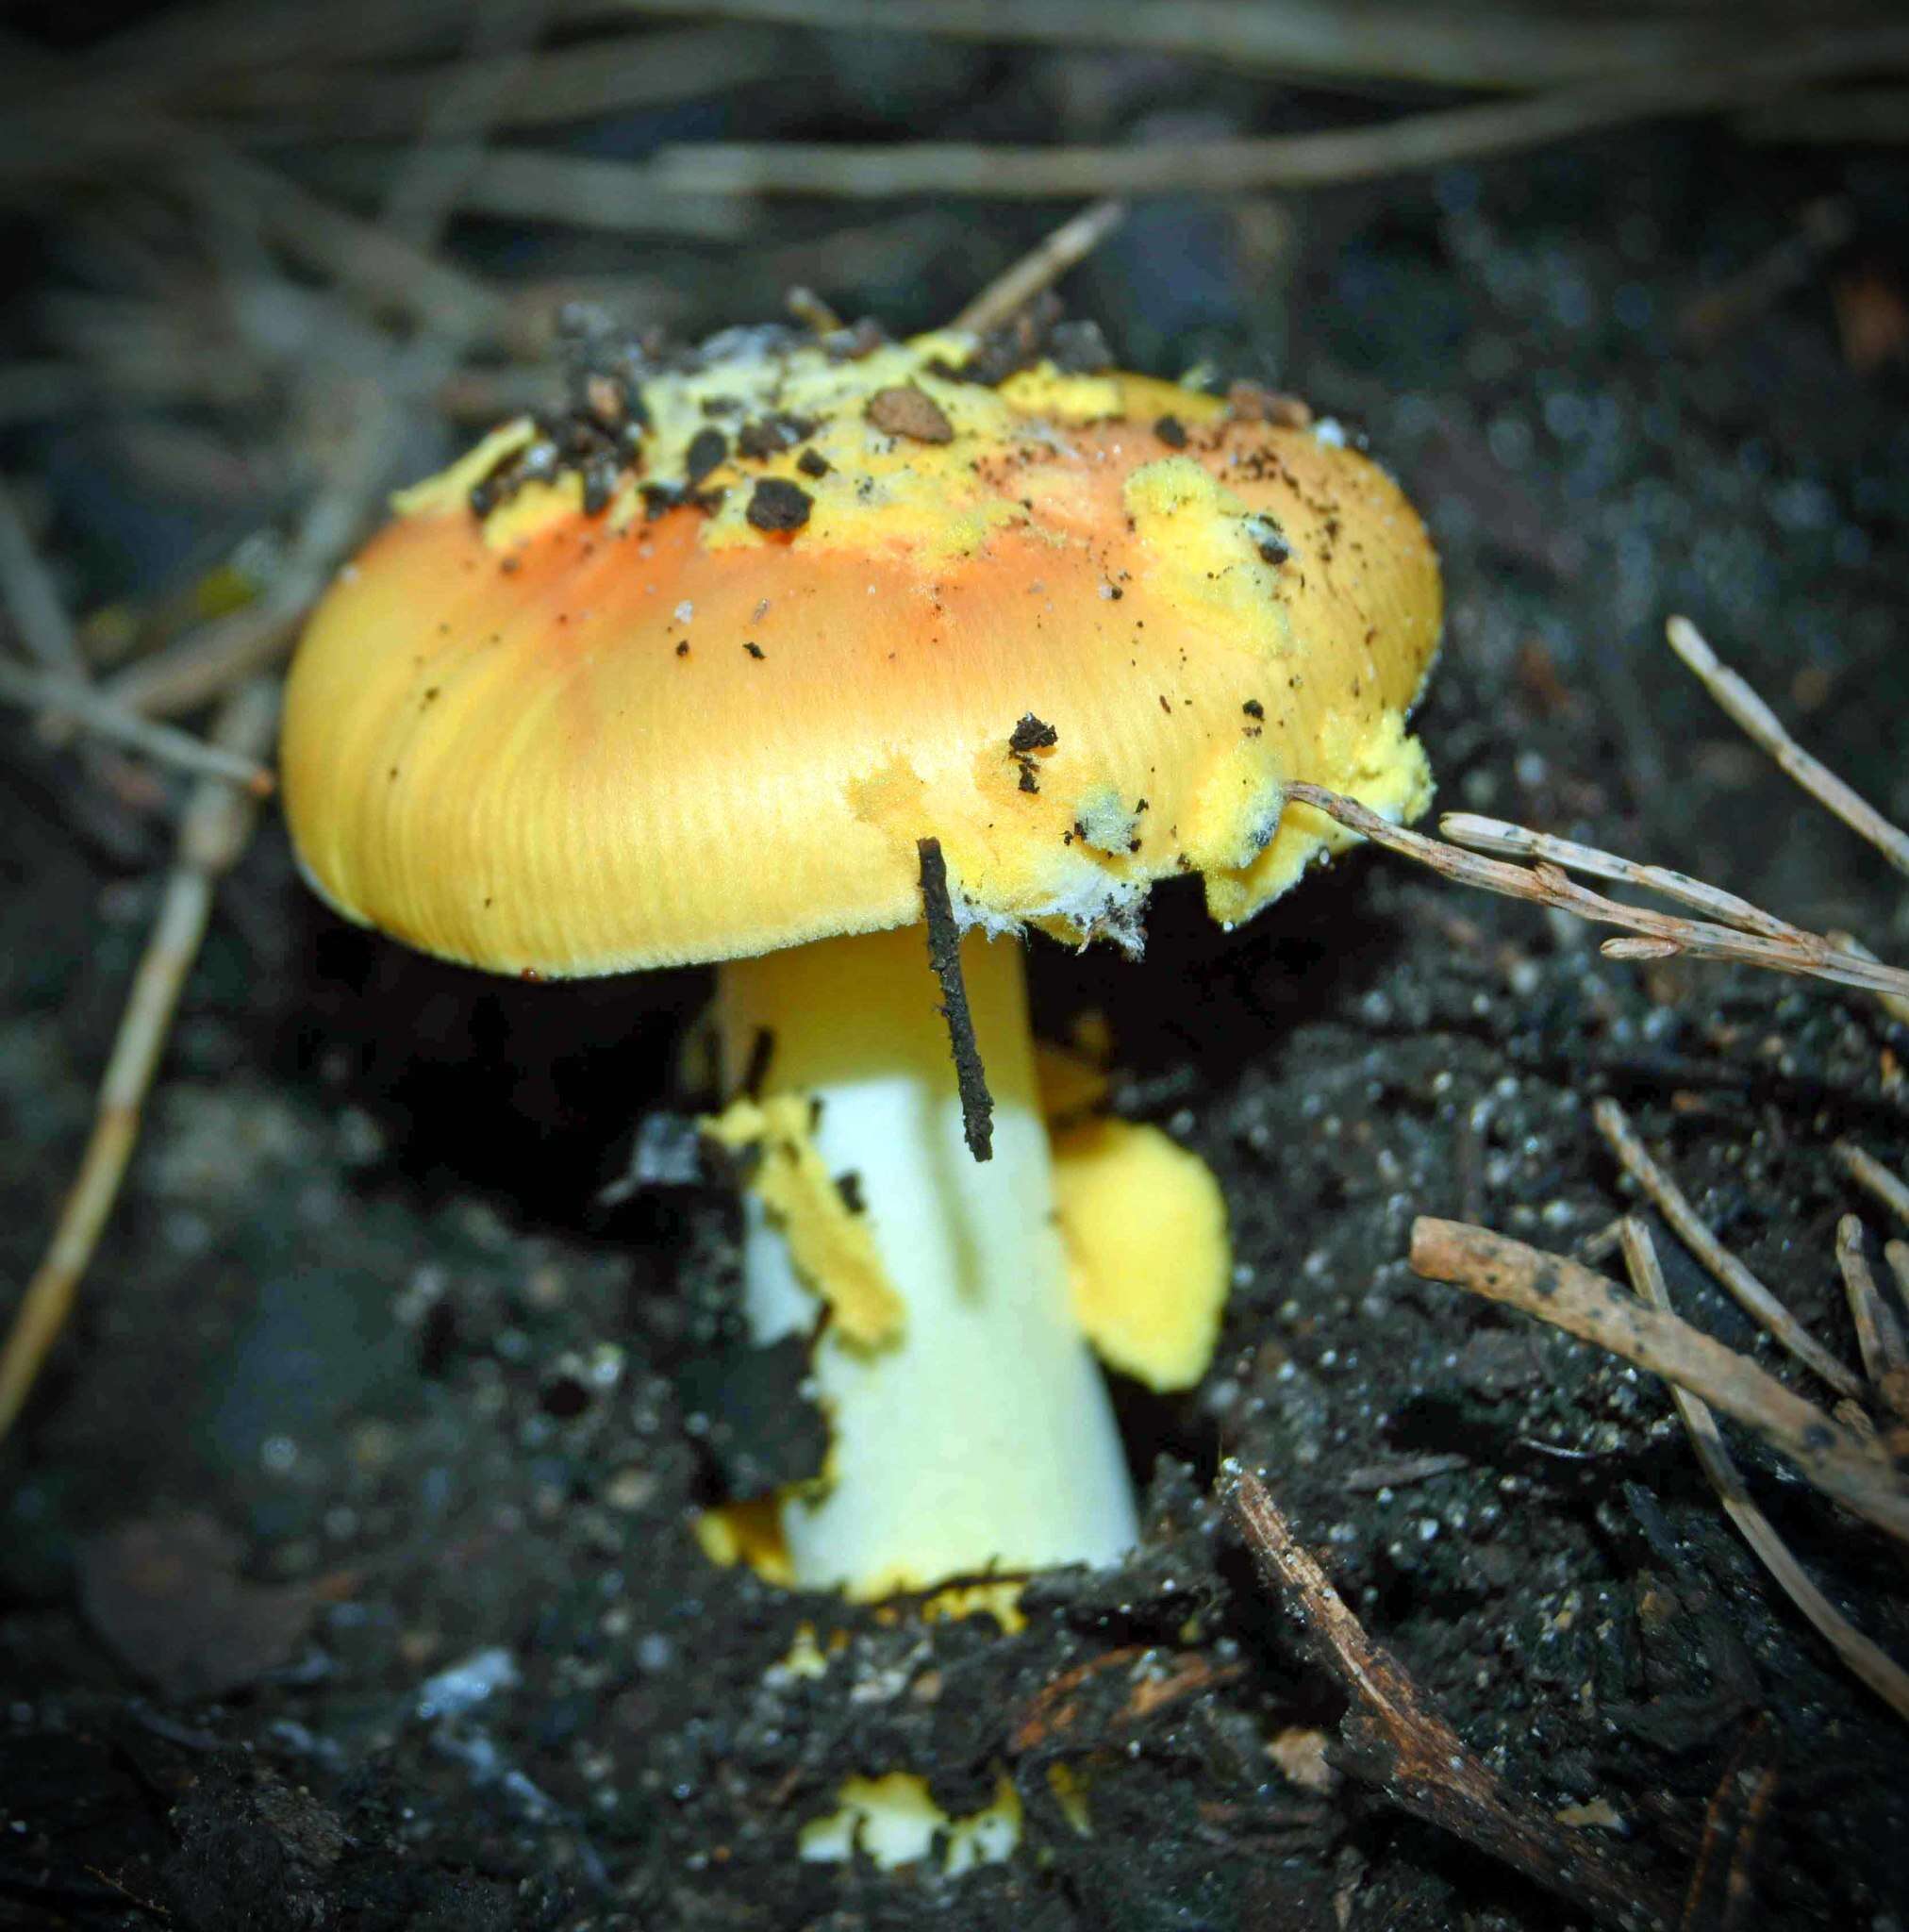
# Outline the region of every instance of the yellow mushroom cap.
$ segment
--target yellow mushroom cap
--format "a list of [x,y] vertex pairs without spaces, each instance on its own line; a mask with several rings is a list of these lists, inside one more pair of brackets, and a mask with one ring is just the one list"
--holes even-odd
[[[992,385],[961,377],[973,340],[943,333],[846,357],[812,341],[762,331],[722,340],[689,364],[642,376],[643,434],[616,444],[621,470],[590,493],[529,422],[506,425],[449,472],[398,498],[398,514],[331,589],[311,620],[290,675],[282,747],[283,802],[303,866],[334,907],[428,952],[493,970],[562,976],[732,958],[920,918],[918,839],[939,839],[961,914],[995,928],[1037,923],[1072,937],[1129,928],[1154,880],[1198,872],[1215,918],[1248,917],[1342,835],[1310,811],[1282,812],[1284,781],[1307,778],[1404,818],[1430,799],[1424,758],[1403,726],[1435,655],[1441,609],[1436,562],[1419,519],[1384,472],[1331,433],[1253,421],[1209,396],[1130,375],[1069,375],[1043,362]],[[514,485],[480,517],[471,489],[515,464]],[[655,484],[686,486],[692,499],[656,511]]]

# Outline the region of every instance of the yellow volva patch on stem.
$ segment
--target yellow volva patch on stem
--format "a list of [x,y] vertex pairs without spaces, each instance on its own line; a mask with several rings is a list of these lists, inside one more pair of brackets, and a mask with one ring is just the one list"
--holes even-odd
[[1074,1314],[1091,1345],[1106,1363],[1160,1392],[1192,1388],[1210,1362],[1230,1282],[1232,1256],[1224,1201],[1215,1176],[1202,1160],[1154,1125],[1098,1118],[1061,1133],[1054,1143],[1054,1201],[1070,1257]]
[[746,1180],[782,1227],[794,1264],[805,1282],[829,1306],[843,1338],[870,1349],[896,1341],[903,1329],[904,1305],[885,1269],[865,1218],[853,1212],[810,1135],[811,1104],[800,1094],[778,1094],[758,1102],[744,1098],[702,1124],[705,1135],[732,1152],[753,1151],[757,1158]]

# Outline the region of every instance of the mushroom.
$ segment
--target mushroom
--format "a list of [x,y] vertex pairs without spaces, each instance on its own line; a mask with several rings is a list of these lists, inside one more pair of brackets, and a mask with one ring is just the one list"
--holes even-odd
[[[444,474],[412,490],[313,614],[290,678],[282,754],[284,806],[306,876],[339,911],[438,957],[547,979],[713,961],[716,1025],[731,1105],[708,1125],[748,1174],[744,1298],[755,1339],[812,1336],[812,1381],[831,1430],[825,1469],[776,1500],[788,1575],[868,1597],[969,1574],[1116,1558],[1136,1535],[1130,1478],[1087,1330],[1099,1324],[1121,1366],[1171,1386],[1198,1377],[1226,1283],[1224,1223],[1162,1147],[1115,1128],[1087,1144],[1070,1209],[1145,1227],[1150,1189],[1178,1195],[1187,1241],[1154,1242],[1137,1272],[1126,1238],[1076,1241],[1077,1313],[1028,1025],[1021,934],[1140,946],[1143,901],[1156,880],[1195,873],[1216,920],[1245,920],[1350,837],[1284,796],[1286,780],[1312,779],[1401,820],[1429,802],[1428,765],[1403,725],[1436,652],[1441,597],[1430,541],[1397,487],[1332,426],[1267,422],[1267,410],[1124,373],[1059,367],[1032,341],[944,332],[892,343],[865,329],[819,338],[778,329],[732,332],[667,360],[598,353],[565,424],[510,423]],[[991,1143],[973,1081],[964,1106],[919,930],[943,875],[949,913],[978,1054],[992,1098]],[[1147,1307],[1181,1332],[1153,1352]]]

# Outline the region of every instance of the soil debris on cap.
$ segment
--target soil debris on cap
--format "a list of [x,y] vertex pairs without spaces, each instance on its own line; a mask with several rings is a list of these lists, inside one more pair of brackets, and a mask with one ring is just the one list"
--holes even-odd
[[794,483],[784,478],[765,478],[755,484],[746,509],[747,521],[758,530],[771,533],[793,531],[807,524],[814,502],[809,493]]
[[1058,733],[1055,727],[1029,712],[1018,722],[1008,740],[1009,756],[1019,768],[1019,789],[1025,793],[1038,793],[1038,763],[1034,755],[1036,751],[1052,749],[1058,741]]
[[765,459],[800,444],[813,434],[817,425],[811,419],[777,410],[744,424],[737,434],[736,446],[739,454],[746,458]]
[[796,467],[803,474],[812,478],[819,478],[829,474],[832,466],[820,451],[810,448],[803,451],[796,460]]
[[1289,560],[1293,553],[1290,542],[1277,522],[1270,515],[1261,512],[1249,519],[1249,532],[1262,559],[1277,568]]
[[728,441],[722,431],[714,428],[706,428],[698,432],[689,442],[685,458],[687,480],[691,487],[697,486],[727,458]]
[[953,441],[954,427],[941,407],[917,386],[911,384],[887,387],[876,391],[866,405],[867,419],[880,431],[929,444],[944,444]]
[[1170,414],[1162,414],[1154,425],[1155,435],[1161,442],[1175,450],[1184,450],[1188,444],[1188,436],[1185,425],[1176,417]]

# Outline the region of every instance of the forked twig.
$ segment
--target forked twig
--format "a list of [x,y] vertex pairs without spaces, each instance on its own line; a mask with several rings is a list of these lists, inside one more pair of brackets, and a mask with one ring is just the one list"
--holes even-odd
[[1263,1582],[1289,1608],[1312,1651],[1352,1695],[1354,1707],[1340,1723],[1340,1735],[1351,1754],[1350,1771],[1383,1790],[1393,1803],[1536,1881],[1605,1924],[1624,1928],[1671,1924],[1675,1909],[1640,1874],[1625,1869],[1591,1841],[1536,1810],[1520,1807],[1444,1719],[1425,1706],[1416,1684],[1395,1657],[1373,1642],[1314,1557],[1304,1548],[1260,1477],[1235,1460],[1220,1473],[1220,1499],[1244,1539]]
[[1857,1400],[1864,1391],[1861,1380],[1819,1343],[1754,1274],[1721,1243],[1667,1172],[1650,1156],[1618,1103],[1607,1097],[1595,1103],[1593,1121],[1614,1154],[1693,1254],[1750,1315],[1795,1357],[1844,1396]]
[[1442,814],[1439,826],[1443,837],[1464,847],[1519,860],[1547,861],[1567,870],[1637,887],[1703,912],[1717,922],[1789,941],[1806,941],[1812,936],[1735,895],[1671,869],[1637,862],[1582,843],[1470,812]]
[[1413,1224],[1409,1261],[1416,1273],[1518,1308],[1693,1392],[1761,1436],[1798,1465],[1819,1490],[1901,1540],[1909,1541],[1909,1485],[1876,1449],[1751,1361],[1674,1316],[1649,1307],[1588,1268],[1482,1228],[1422,1216]]
[[[174,860],[146,949],[135,974],[125,1010],[102,1082],[93,1131],[42,1263],[27,1287],[0,1354],[0,1438],[16,1420],[72,1309],[136,1142],[141,1114],[179,998],[206,930],[216,883],[242,853],[256,816],[256,797],[222,778],[202,778],[180,824]],[[242,687],[226,701],[214,726],[213,741],[236,757],[256,759],[269,742],[276,708],[275,689],[256,681]]]
[[[1900,1717],[1909,1720],[1909,1673],[1848,1621],[1807,1575],[1761,1510],[1751,1500],[1710,1410],[1700,1398],[1672,1384],[1671,1395],[1702,1468],[1726,1511],[1768,1574],[1855,1676],[1882,1697]],[[1640,1221],[1627,1217],[1623,1224],[1623,1249],[1632,1282],[1638,1295],[1661,1313],[1671,1313],[1668,1290],[1650,1232]]]
[[[1602,949],[1609,958],[1665,958],[1681,955],[1729,961],[1901,995],[1909,995],[1909,974],[1797,928],[1784,926],[1781,938],[1768,928],[1780,923],[1764,913],[1762,930],[1744,932],[1716,922],[1690,920],[1612,900],[1577,883],[1549,859],[1527,867],[1490,858],[1390,823],[1358,802],[1312,784],[1296,782],[1286,785],[1287,800],[1318,810],[1363,837],[1425,865],[1455,882],[1569,912],[1588,922],[1620,927],[1635,937],[1605,941]],[[1461,830],[1500,823],[1458,817]],[[1630,864],[1610,855],[1597,854],[1607,869]]]

